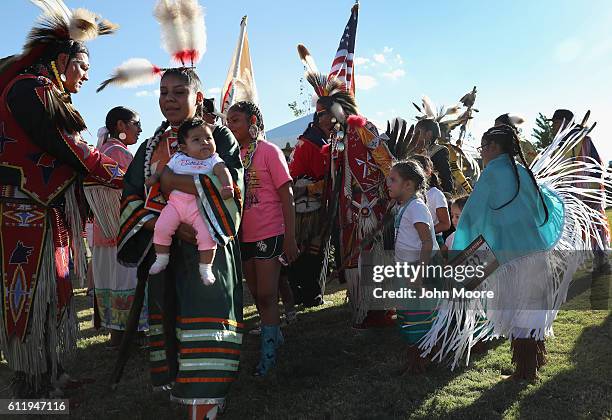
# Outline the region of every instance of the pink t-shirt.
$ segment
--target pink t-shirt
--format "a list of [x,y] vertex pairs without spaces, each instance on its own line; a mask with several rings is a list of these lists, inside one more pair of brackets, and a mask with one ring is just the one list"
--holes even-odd
[[[244,210],[241,225],[241,242],[254,242],[283,234],[285,230],[282,206],[278,189],[288,182],[292,181],[284,154],[276,145],[264,140],[259,140],[252,162],[245,174],[245,185]],[[247,147],[241,147],[241,158],[245,158]]]

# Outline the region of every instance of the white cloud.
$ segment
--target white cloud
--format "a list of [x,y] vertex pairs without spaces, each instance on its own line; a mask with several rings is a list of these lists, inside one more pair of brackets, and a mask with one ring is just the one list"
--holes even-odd
[[359,56],[354,59],[354,63],[357,65],[364,65],[369,63],[371,59],[364,57]]
[[402,69],[394,69],[393,71],[387,72],[382,73],[382,76],[388,79],[392,80],[396,80],[404,76],[405,76],[405,71]]
[[386,60],[384,54],[374,54],[373,57],[376,62],[381,63],[385,63]]
[[396,54],[396,60],[399,65],[403,65],[404,62],[400,54]]
[[555,49],[555,57],[559,62],[566,63],[573,61],[582,53],[583,49],[583,45],[581,41],[575,38],[568,38],[557,45]]
[[584,57],[585,61],[589,62],[600,58],[610,54],[612,51],[612,39],[604,38],[593,44],[590,49]]
[[378,82],[376,78],[372,76],[367,75],[363,75],[357,74],[355,79],[356,83],[356,88],[360,90],[369,90],[377,86]]
[[160,89],[155,89],[153,92],[154,95],[159,97],[160,95]]
[[386,45],[383,49],[383,54],[387,54],[392,52],[393,50],[394,49],[387,46]]
[[149,96],[150,94],[150,92],[146,90],[141,90],[143,91],[139,91],[134,94],[138,97],[142,97]]
[[215,87],[208,89],[207,92],[208,95],[217,95],[221,93],[221,88],[218,87]]

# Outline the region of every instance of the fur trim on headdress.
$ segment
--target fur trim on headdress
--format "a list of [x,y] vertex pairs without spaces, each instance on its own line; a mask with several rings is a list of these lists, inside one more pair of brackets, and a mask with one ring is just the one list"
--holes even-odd
[[363,127],[367,124],[367,120],[364,116],[358,115],[350,115],[347,119],[347,123],[349,126],[356,127]]

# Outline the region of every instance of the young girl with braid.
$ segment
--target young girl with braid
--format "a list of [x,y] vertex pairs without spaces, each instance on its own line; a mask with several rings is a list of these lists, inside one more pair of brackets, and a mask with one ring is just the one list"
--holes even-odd
[[255,372],[255,376],[264,376],[275,365],[277,348],[283,343],[280,325],[278,298],[278,289],[281,264],[279,257],[283,256],[288,264],[296,259],[298,253],[295,235],[295,217],[291,178],[286,160],[281,150],[275,145],[261,138],[264,128],[263,119],[260,111],[256,105],[250,102],[238,102],[228,110],[227,125],[239,142],[245,175],[244,211],[240,230],[241,250],[245,279],[258,308],[261,320],[261,356]]
[[[396,263],[423,264],[429,264],[433,254],[439,249],[435,236],[433,219],[423,199],[426,195],[427,187],[426,175],[418,162],[414,160],[396,163],[390,171],[388,185],[390,197],[394,199],[399,203],[395,218],[395,259]],[[435,316],[435,309],[429,299],[418,299],[407,299],[405,307],[397,311],[397,320],[402,337],[408,343],[407,354],[407,363],[403,371],[412,374],[424,373],[430,359],[422,356],[417,344],[429,329]],[[421,296],[424,278],[408,279],[417,289],[417,296]]]

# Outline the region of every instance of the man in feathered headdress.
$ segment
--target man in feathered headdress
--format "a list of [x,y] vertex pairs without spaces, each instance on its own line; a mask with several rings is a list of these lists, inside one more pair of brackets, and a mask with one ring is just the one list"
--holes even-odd
[[450,140],[451,131],[460,126],[465,126],[471,117],[472,109],[475,99],[475,87],[474,90],[466,95],[460,100],[467,108],[461,115],[457,115],[460,109],[459,105],[447,108],[443,107],[438,111],[435,106],[427,96],[422,97],[422,108],[412,103],[423,115],[417,117],[418,121],[414,129],[414,133],[411,141],[413,153],[424,154],[429,156],[440,179],[442,190],[449,193],[453,193],[462,187],[467,192],[471,192],[471,187],[458,164],[459,155],[466,158],[459,146],[451,145]]
[[[309,52],[303,45],[299,45],[298,50],[300,57],[307,68],[306,79],[313,87],[317,97],[316,108],[317,118],[321,126],[329,126],[333,130],[332,139],[328,147],[331,154],[330,175],[332,190],[330,201],[338,200],[337,213],[340,227],[342,264],[348,284],[348,291],[353,314],[353,323],[355,327],[363,327],[384,322],[384,311],[368,311],[370,296],[359,278],[358,262],[362,251],[382,252],[382,236],[378,237],[373,244],[364,247],[362,243],[363,239],[373,234],[382,219],[388,200],[385,181],[392,164],[392,156],[386,144],[386,137],[379,136],[378,131],[374,125],[359,113],[354,97],[336,77],[328,77],[319,73]],[[333,208],[334,204],[328,203],[329,208]]]
[[70,95],[79,92],[84,82],[88,80],[89,54],[84,42],[101,35],[113,33],[116,26],[83,9],[71,11],[59,0],[34,1],[44,12],[39,23],[30,32],[22,54],[0,59],[0,225],[3,302],[0,329],[0,347],[11,369],[16,372],[11,385],[15,397],[34,398],[49,395],[53,387],[61,387],[68,379],[62,367],[67,355],[76,348],[77,320],[73,301],[70,264],[74,264],[74,275],[85,276],[86,263],[81,234],[84,227],[84,205],[82,183],[102,183],[115,188],[121,187],[123,174],[117,163],[88,145],[78,134],[86,128],[83,119],[72,105]]

